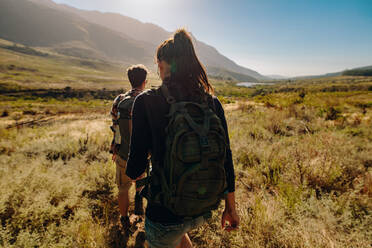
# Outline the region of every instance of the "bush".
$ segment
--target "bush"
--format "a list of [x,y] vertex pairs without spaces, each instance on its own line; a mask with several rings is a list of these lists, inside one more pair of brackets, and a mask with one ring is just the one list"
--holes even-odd
[[9,114],[8,110],[3,110],[3,113],[2,111],[1,117],[8,117],[9,115]]
[[333,107],[330,107],[327,111],[327,113],[325,119],[328,120],[335,120],[339,118],[340,116],[341,111],[338,110]]

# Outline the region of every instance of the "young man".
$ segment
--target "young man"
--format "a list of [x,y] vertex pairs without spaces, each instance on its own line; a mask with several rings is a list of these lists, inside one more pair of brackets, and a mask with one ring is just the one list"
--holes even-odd
[[[124,94],[121,94],[115,98],[111,111],[113,124],[111,128],[114,133],[114,137],[112,143],[110,152],[113,154],[112,160],[116,162],[116,182],[119,190],[118,199],[119,210],[121,215],[120,220],[124,230],[128,230],[130,226],[130,223],[128,215],[129,201],[129,190],[132,184],[132,182],[125,173],[128,157],[132,123],[131,116],[132,118],[132,107],[135,97],[143,91],[147,82],[146,78],[147,76],[147,68],[143,65],[135,65],[127,68],[127,75],[131,85],[132,89]],[[140,196],[138,191],[136,191],[135,200],[135,215],[143,215],[143,206],[142,197]]]

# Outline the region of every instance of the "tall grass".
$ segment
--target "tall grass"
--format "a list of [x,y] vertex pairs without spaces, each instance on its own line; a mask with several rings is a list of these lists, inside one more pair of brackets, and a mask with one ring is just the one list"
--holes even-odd
[[[324,92],[310,90],[314,85],[301,85],[302,91],[270,91],[270,87],[263,89],[259,95],[251,96],[255,89],[248,89],[239,96],[239,89],[233,87],[226,93],[227,85],[222,84],[217,90],[225,105],[236,174],[236,194],[241,223],[239,231],[229,233],[223,232],[220,227],[221,206],[205,226],[191,232],[190,236],[196,247],[360,247],[370,247],[372,240],[372,140],[370,91],[349,92]],[[108,112],[110,103],[97,100],[84,101],[76,100],[17,100],[4,97],[0,107],[3,114],[0,118],[0,223],[0,247],[122,247],[128,242],[118,226],[117,190],[114,182],[115,168],[108,151],[111,137]],[[15,126],[15,124],[47,116],[51,117],[46,121]],[[136,236],[131,236],[127,247],[134,247]],[[228,96],[230,91],[236,96]]]
[[371,113],[356,125],[352,117],[347,117],[342,125],[336,120],[330,121],[324,116],[319,116],[312,106],[301,106],[291,105],[287,107],[253,106],[241,103],[238,110],[227,113],[229,124],[237,178],[237,199],[242,223],[239,231],[228,234],[221,231],[219,227],[220,214],[215,214],[211,225],[194,232],[192,236],[200,247],[366,247],[370,247],[372,240],[372,218],[371,214],[372,206],[372,172],[370,164],[372,149]]
[[53,246],[66,247],[102,247],[107,245],[108,226],[117,213],[115,198],[116,189],[114,185],[114,166],[108,158],[109,137],[108,122],[101,119],[92,121],[87,119],[64,124],[57,123],[47,127],[15,129],[8,131],[7,139],[1,139],[1,151],[9,151],[0,156],[2,166],[0,172],[1,190],[0,216],[2,227],[0,237],[0,246],[11,247],[49,247]]

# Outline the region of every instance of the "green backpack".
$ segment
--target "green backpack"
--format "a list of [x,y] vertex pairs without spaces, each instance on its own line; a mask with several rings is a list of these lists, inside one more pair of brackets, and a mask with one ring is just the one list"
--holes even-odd
[[124,96],[124,98],[119,102],[118,107],[118,111],[120,114],[120,118],[123,119],[130,120],[131,118],[131,112],[134,101],[136,96],[133,95],[129,93]]
[[130,120],[132,119],[132,107],[136,97],[141,91],[133,89],[124,94],[120,94],[115,100],[112,109],[111,113],[113,116],[113,124],[111,128],[114,133],[114,137],[112,143],[110,151],[112,152],[117,152],[122,158],[127,159],[129,151],[130,136],[131,124]]
[[224,165],[226,154],[227,143],[224,129],[219,118],[209,106],[206,100],[204,103],[186,102],[184,101],[176,102],[175,98],[170,95],[167,86],[163,84],[161,90],[167,101],[170,105],[170,110],[168,115],[169,121],[166,131],[166,144],[164,164],[160,170],[161,177],[160,182],[162,193],[162,204],[178,216],[189,217],[194,217],[209,213],[212,210],[217,208],[222,198],[227,187]]

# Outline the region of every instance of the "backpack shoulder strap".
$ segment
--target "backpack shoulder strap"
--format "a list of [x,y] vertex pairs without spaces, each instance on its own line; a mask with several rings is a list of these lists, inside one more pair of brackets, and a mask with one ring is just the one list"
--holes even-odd
[[[136,181],[136,187],[137,189],[143,186],[147,186],[146,187],[152,183],[154,183],[158,185],[162,184],[166,186],[166,181],[164,173],[162,167],[160,166],[158,161],[153,161],[153,162],[152,166],[156,166],[157,173],[153,170],[151,174],[151,175]],[[158,89],[160,94],[166,99],[167,103],[171,105],[176,103],[176,99],[171,95],[167,86],[163,83]],[[158,202],[160,200],[158,199],[154,199],[149,195],[146,193],[142,195],[147,199],[147,200],[153,204]],[[169,190],[168,188],[164,188],[162,189],[168,192]],[[156,196],[159,197],[160,193]],[[161,193],[162,194],[165,192]]]
[[166,99],[169,104],[172,104],[176,102],[176,99],[171,95],[170,94],[168,87],[163,83],[160,88],[161,91],[163,95]]
[[216,114],[216,107],[215,100],[213,96],[210,96],[209,100],[210,104],[210,106],[214,113],[215,112]]

